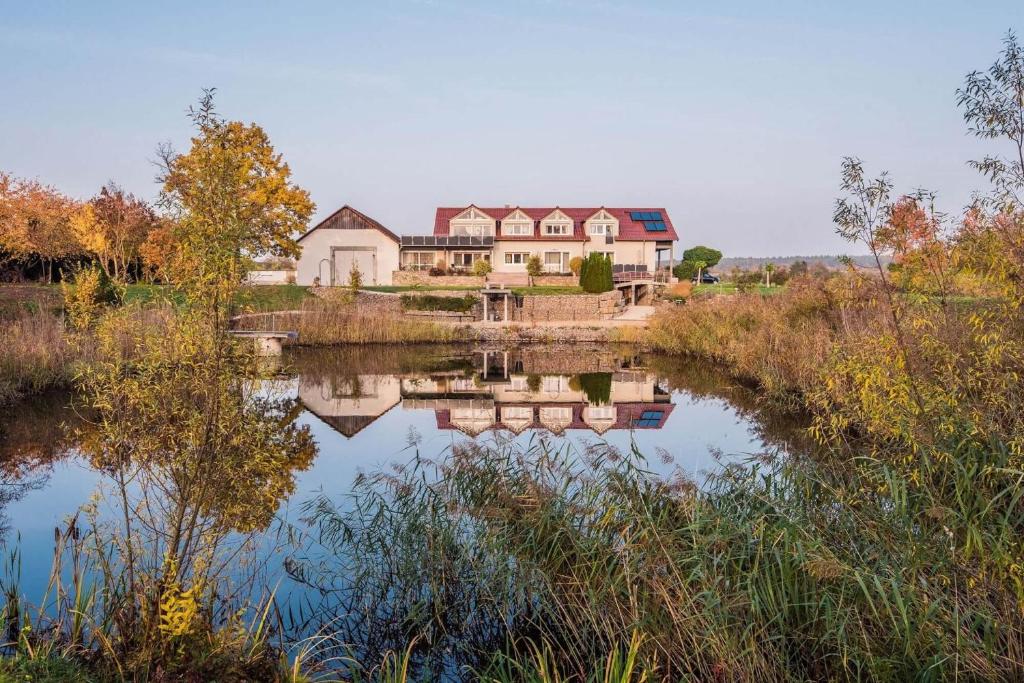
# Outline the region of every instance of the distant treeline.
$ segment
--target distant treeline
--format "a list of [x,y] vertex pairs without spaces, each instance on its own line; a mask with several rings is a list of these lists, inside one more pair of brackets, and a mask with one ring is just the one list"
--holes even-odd
[[[769,263],[778,266],[789,266],[798,261],[804,261],[811,267],[819,264],[830,269],[837,269],[845,267],[842,260],[848,257],[855,264],[862,267],[874,267],[874,261],[872,255],[860,255],[845,257],[837,255],[817,255],[803,256],[795,255],[793,256],[763,257],[726,257],[721,259],[715,270],[727,272],[735,268],[742,270],[759,270]],[[882,259],[884,266],[890,260],[887,256]]]

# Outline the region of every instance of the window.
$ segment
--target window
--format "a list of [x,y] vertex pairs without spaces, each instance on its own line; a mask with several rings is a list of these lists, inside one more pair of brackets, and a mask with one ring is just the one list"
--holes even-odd
[[605,223],[597,223],[589,225],[589,235],[606,235],[611,234],[612,230],[612,225]]
[[472,266],[476,261],[480,260],[486,256],[479,252],[454,252],[452,266],[459,267],[463,267],[467,268]]
[[429,252],[420,251],[416,252],[402,252],[402,263],[405,268],[411,270],[422,270],[432,268],[435,264],[435,252]]
[[506,223],[502,222],[502,235],[507,236],[532,236],[533,232],[533,224],[525,222],[511,223]]
[[562,272],[562,252],[544,252],[544,264],[546,272]]
[[548,223],[544,225],[544,234],[556,236],[564,235],[568,235],[570,226],[566,224],[552,224]]
[[635,422],[635,426],[640,427],[656,427],[659,425],[664,414],[663,411],[644,411],[639,419]]
[[456,378],[453,383],[453,391],[459,392],[464,391],[472,391],[476,389],[476,384],[474,380],[470,378]]
[[455,236],[484,236],[493,235],[493,226],[486,224],[470,224],[468,225],[452,225],[450,228],[450,235]]
[[567,389],[567,378],[563,376],[545,376],[542,381],[543,391],[553,393],[559,393]]
[[587,419],[595,421],[613,420],[616,416],[616,411],[615,407],[610,405],[606,406],[596,406],[592,405],[587,407]]
[[542,423],[567,423],[571,421],[572,417],[571,407],[543,407],[539,409],[539,416]]
[[591,252],[593,253],[597,253],[609,259],[609,260],[613,265],[615,261],[614,258],[614,252],[609,251],[605,252]]
[[527,252],[509,252],[505,254],[505,263],[508,265],[520,265],[524,264],[528,261],[530,254]]
[[532,421],[533,417],[533,412],[531,407],[517,406],[505,406],[507,407],[502,407],[501,412],[502,419],[507,421],[516,420],[525,420]]
[[528,391],[528,379],[524,376],[515,376],[510,378],[510,389],[513,391]]

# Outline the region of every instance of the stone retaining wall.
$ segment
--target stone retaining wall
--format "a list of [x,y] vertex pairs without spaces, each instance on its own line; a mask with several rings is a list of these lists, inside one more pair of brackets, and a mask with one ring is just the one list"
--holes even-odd
[[486,278],[470,275],[453,275],[431,276],[428,271],[392,271],[392,284],[398,286],[421,285],[430,287],[457,286],[462,286],[466,285],[484,287]]
[[440,322],[471,322],[480,318],[473,309],[467,312],[449,311],[407,310],[403,314],[409,317],[423,319]]
[[579,280],[577,276],[573,275],[542,275],[534,278],[534,286],[558,286],[573,287],[579,285]]
[[579,321],[609,319],[621,310],[622,300],[620,291],[614,290],[600,294],[548,295],[524,296],[522,306],[512,310],[512,320],[522,322],[547,321]]

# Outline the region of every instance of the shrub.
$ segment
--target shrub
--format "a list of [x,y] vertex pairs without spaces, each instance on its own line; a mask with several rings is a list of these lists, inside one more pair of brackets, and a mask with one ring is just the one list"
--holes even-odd
[[477,297],[468,294],[461,297],[452,297],[432,295],[417,295],[403,294],[401,300],[403,309],[412,310],[435,311],[469,312],[477,302]]
[[78,269],[73,276],[73,284],[62,283],[66,312],[71,322],[76,328],[83,329],[94,321],[102,308],[120,303],[122,294],[102,269],[95,267]]
[[526,268],[528,274],[532,277],[539,277],[543,272],[543,263],[539,255],[535,254],[532,254],[527,261]]
[[608,405],[610,402],[612,382],[612,374],[608,372],[597,372],[595,373],[584,373],[579,375],[579,383],[582,390],[586,396],[589,403],[597,405]]
[[438,260],[434,266],[429,270],[429,276],[443,276],[447,274],[447,268],[446,264],[444,260]]
[[581,256],[577,256],[570,259],[569,263],[569,267],[572,274],[578,277],[580,275],[584,260]]
[[492,272],[493,268],[489,260],[479,259],[473,263],[472,270],[473,274],[477,276],[485,277]]
[[362,287],[363,281],[362,274],[357,265],[353,263],[349,273],[349,281],[348,285],[350,289],[354,291],[359,289]]
[[580,285],[587,293],[599,293],[613,290],[613,284],[611,260],[601,254],[593,252],[587,258],[582,265],[580,279]]
[[672,286],[669,290],[669,297],[675,299],[686,299],[692,294],[693,284],[688,280],[682,280],[672,285]]
[[694,262],[684,260],[678,264],[673,269],[673,273],[678,280],[682,281],[689,281],[697,275],[697,268]]

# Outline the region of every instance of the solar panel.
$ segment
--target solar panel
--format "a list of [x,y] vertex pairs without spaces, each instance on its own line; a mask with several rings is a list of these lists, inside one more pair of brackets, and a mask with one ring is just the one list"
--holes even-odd
[[648,221],[643,221],[643,225],[648,232],[660,232],[667,231],[666,225],[664,221],[656,220],[650,220]]
[[663,220],[660,212],[650,212],[651,219],[659,221]]
[[637,221],[643,220],[643,217],[644,213],[642,212],[637,212],[633,211],[635,212],[630,212],[630,216],[632,220]]

